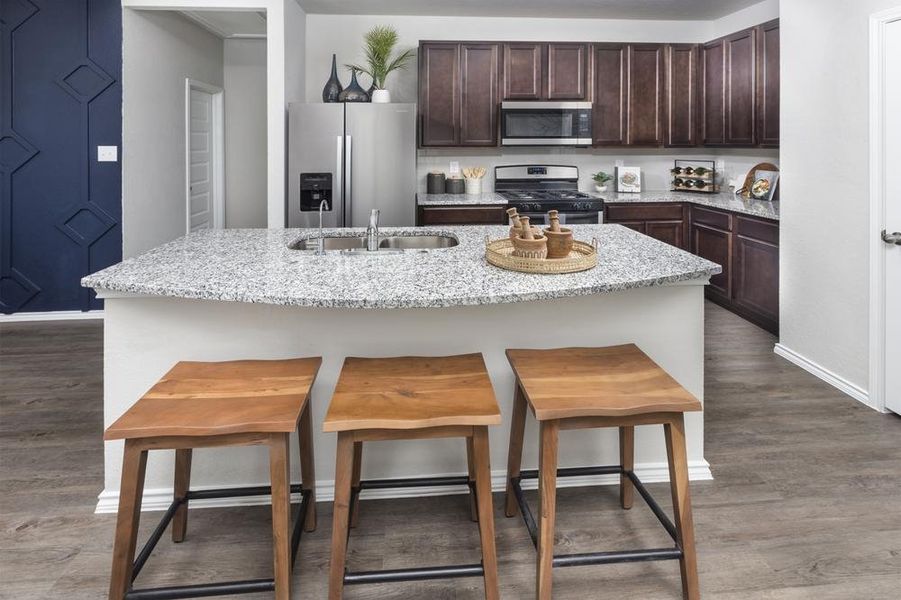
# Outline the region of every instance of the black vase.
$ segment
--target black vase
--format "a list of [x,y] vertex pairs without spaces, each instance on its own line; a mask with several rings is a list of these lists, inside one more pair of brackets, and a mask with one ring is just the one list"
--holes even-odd
[[365,90],[358,84],[356,71],[353,71],[351,83],[339,95],[339,102],[369,102],[369,96]]
[[331,75],[329,79],[326,83],[323,89],[322,96],[323,102],[330,103],[339,102],[339,97],[343,89],[343,87],[338,78],[336,62],[336,55],[333,53]]

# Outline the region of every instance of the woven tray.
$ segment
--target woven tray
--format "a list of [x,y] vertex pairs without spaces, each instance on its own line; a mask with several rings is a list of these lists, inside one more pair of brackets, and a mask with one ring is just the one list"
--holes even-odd
[[504,269],[518,272],[544,274],[559,274],[579,272],[594,268],[597,264],[597,242],[596,237],[591,244],[580,241],[574,241],[573,249],[568,257],[557,259],[520,258],[512,255],[513,249],[512,241],[507,238],[492,241],[486,238],[486,259],[491,264]]

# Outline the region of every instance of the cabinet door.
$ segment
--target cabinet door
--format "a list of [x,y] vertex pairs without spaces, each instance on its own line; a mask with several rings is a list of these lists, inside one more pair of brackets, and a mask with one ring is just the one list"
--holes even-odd
[[699,46],[694,44],[672,44],[667,47],[667,79],[665,89],[666,97],[665,108],[666,114],[665,145],[672,147],[688,147],[697,145],[698,141],[697,109],[698,103],[699,57],[700,53]]
[[712,276],[707,287],[707,294],[728,302],[731,296],[731,286],[730,269],[732,262],[731,258],[732,252],[731,233],[726,231],[710,227],[696,222],[691,222],[691,251],[695,254],[718,264],[722,266],[722,273]]
[[503,100],[542,100],[542,57],[545,44],[537,43],[508,43],[503,45]]
[[725,131],[725,100],[726,78],[725,74],[726,60],[725,40],[720,39],[703,45],[701,52],[702,84],[701,90],[702,94],[700,105],[701,110],[702,144],[707,145],[721,145],[725,144],[726,135]]
[[747,146],[756,144],[756,30],[752,28],[731,35],[726,38],[726,130],[725,143],[729,145],[738,145]]
[[679,248],[684,248],[683,229],[683,221],[648,221],[645,225],[645,233],[651,237]]
[[587,44],[557,43],[549,43],[547,49],[547,90],[546,99],[551,100],[585,100],[588,95],[588,64],[589,52]]
[[626,144],[631,145],[659,145],[663,143],[663,117],[665,72],[664,67],[664,46],[660,44],[633,44],[628,46],[628,100],[626,109],[627,123]]
[[618,224],[646,235],[646,222],[642,221],[623,221],[616,224]]
[[420,206],[418,210],[418,226],[435,225],[505,225],[508,221],[505,205],[495,205],[493,206]]
[[459,144],[459,123],[460,107],[459,70],[460,48],[458,44],[430,43],[421,45],[419,56],[419,74],[420,146],[453,146]]
[[779,123],[780,77],[779,61],[780,52],[779,19],[758,26],[757,97],[757,128],[758,142],[761,146],[770,147],[779,147]]
[[499,50],[497,44],[484,44],[462,43],[461,48],[461,86],[462,94],[461,103],[462,109],[460,117],[461,128],[460,133],[460,144],[474,146],[497,146],[498,97],[497,92]]
[[773,330],[778,321],[779,313],[778,291],[779,279],[779,247],[773,244],[736,234],[734,242],[733,273],[733,301],[736,306],[754,313],[763,319],[766,324],[772,324],[768,329]]
[[623,44],[594,44],[594,98],[593,115],[594,145],[622,145],[626,143],[626,78],[627,46]]

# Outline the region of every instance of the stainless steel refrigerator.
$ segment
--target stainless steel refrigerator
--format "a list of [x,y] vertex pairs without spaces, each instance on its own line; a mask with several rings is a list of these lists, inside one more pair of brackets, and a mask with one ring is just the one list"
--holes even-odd
[[318,209],[323,199],[329,207],[323,212],[323,225],[329,227],[363,227],[367,226],[371,208],[380,209],[380,226],[409,226],[415,223],[416,160],[416,104],[329,103],[300,104],[289,104],[288,192],[286,220],[288,227],[318,227]]

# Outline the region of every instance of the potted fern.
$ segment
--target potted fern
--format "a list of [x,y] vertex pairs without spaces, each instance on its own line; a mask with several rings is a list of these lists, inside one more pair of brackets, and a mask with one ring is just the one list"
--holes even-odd
[[612,175],[602,171],[600,171],[591,176],[595,183],[595,189],[598,193],[602,193],[607,191],[607,183],[613,179]]
[[394,56],[394,49],[398,40],[398,33],[392,26],[376,26],[367,33],[364,38],[366,65],[356,64],[347,65],[350,69],[365,73],[372,78],[374,88],[371,99],[375,103],[385,103],[390,102],[390,92],[385,88],[387,77],[394,71],[404,69],[413,57],[413,50],[409,49]]

